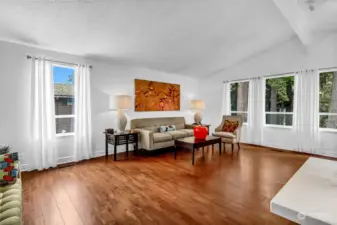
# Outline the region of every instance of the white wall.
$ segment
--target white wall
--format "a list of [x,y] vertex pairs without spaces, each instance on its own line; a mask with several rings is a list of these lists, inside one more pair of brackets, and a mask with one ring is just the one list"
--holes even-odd
[[[92,114],[93,118],[94,150],[94,156],[105,154],[104,136],[102,132],[107,128],[111,128],[115,127],[115,118],[116,112],[108,111],[109,101],[109,96],[122,93],[126,94],[133,95],[134,91],[134,78],[140,78],[158,81],[162,81],[180,84],[182,93],[181,104],[181,111],[171,112],[163,112],[137,113],[132,110],[126,112],[129,118],[177,116],[185,116],[187,122],[191,122],[193,115],[188,109],[188,99],[196,97],[196,92],[199,81],[174,74],[168,74],[163,72],[123,65],[115,65],[110,62],[100,62],[62,53],[53,52],[0,41],[0,143],[12,145],[14,150],[20,153],[21,160],[24,167],[29,167],[29,139],[30,135],[29,130],[30,94],[30,60],[26,59],[25,55],[29,54],[37,56],[43,56],[54,59],[68,62],[89,64],[94,66],[91,77],[92,87]],[[58,137],[58,162],[63,163],[72,161],[73,153],[73,136],[66,137]],[[124,151],[123,145],[117,151]]]
[[[221,121],[222,84],[223,80],[232,80],[269,75],[287,72],[297,71],[303,69],[337,67],[337,47],[336,36],[332,36],[314,45],[305,48],[300,41],[295,37],[269,50],[247,59],[240,63],[230,67],[212,76],[200,81],[200,89],[203,91],[199,94],[206,100],[206,106],[204,122],[211,124],[213,130]],[[296,145],[296,141],[290,129],[280,128],[264,128],[263,133],[264,138],[263,145],[282,149],[295,150]],[[321,132],[321,146],[315,153],[333,156],[337,156],[337,133]],[[249,142],[245,139],[247,130],[244,126],[243,131],[243,142]]]
[[[187,77],[141,68],[137,68],[121,65],[114,65],[98,62],[94,62],[94,68],[92,76],[92,91],[93,123],[94,138],[96,142],[96,154],[103,154],[105,148],[104,143],[104,137],[102,134],[105,128],[117,128],[115,118],[116,112],[112,111],[107,111],[109,104],[109,97],[118,94],[127,94],[133,96],[134,94],[134,79],[137,78],[181,84],[181,111],[151,112],[135,112],[134,109],[126,111],[127,116],[129,120],[136,118],[163,117],[184,116],[187,122],[189,123],[193,122],[193,114],[189,109],[189,100],[197,97],[196,93],[198,85],[198,81]],[[120,146],[119,151],[124,151],[124,146]],[[129,128],[129,123],[126,127]]]

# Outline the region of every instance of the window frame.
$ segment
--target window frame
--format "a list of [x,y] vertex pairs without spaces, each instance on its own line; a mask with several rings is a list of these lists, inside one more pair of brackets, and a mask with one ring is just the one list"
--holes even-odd
[[[266,103],[265,105],[266,99],[266,94],[267,88],[266,90],[267,79],[273,79],[287,77],[294,77],[294,87],[296,87],[297,78],[296,80],[297,74],[295,73],[288,73],[290,74],[283,75],[279,75],[263,77],[264,89],[264,97],[263,101],[264,111],[264,122],[263,126],[265,127],[269,127],[282,128],[289,129],[293,128],[294,120],[294,109],[296,108],[295,103],[296,105],[295,96],[295,91],[294,89],[293,104],[293,112],[267,112],[266,109]],[[268,124],[266,122],[266,118],[267,114],[272,115],[292,115],[292,125],[286,125]]]
[[[242,113],[246,113],[247,115],[247,122],[244,122],[243,120],[243,125],[248,125],[249,123],[249,118],[248,120],[249,116],[248,117],[249,113],[249,88],[250,84],[249,79],[244,80],[234,81],[228,82],[229,88],[229,92],[230,100],[229,102],[230,114],[232,117],[232,113],[238,113],[236,114]],[[248,103],[247,107],[247,111],[232,111],[231,108],[231,85],[237,83],[245,83],[243,82],[248,82],[248,100],[247,98]]]
[[[320,79],[321,73],[333,72],[337,72],[337,69],[335,68],[331,68],[333,69],[323,69],[318,71],[318,77],[317,81],[318,89],[318,106],[319,104],[318,111],[318,121],[320,121],[320,117],[323,116],[336,115],[337,117],[337,112],[335,113],[320,112]],[[319,123],[319,131],[328,132],[337,132],[337,128],[321,128]]]
[[[73,69],[74,71],[74,102],[76,102],[75,99],[76,94],[75,84],[76,80],[75,75],[75,66],[70,65],[70,64],[57,63],[53,63],[51,64],[52,68],[52,76],[54,81],[54,67],[59,67],[69,69]],[[55,125],[57,119],[68,118],[74,118],[75,120],[76,115],[74,109],[74,114],[64,115],[56,115],[54,109],[54,113]],[[75,131],[74,132],[62,133],[57,133],[56,129],[55,131],[56,137],[73,136],[75,135]],[[55,106],[55,99],[54,101],[54,108]],[[73,130],[75,130],[76,129],[74,127]],[[54,95],[55,97],[55,93],[53,93]],[[54,85],[54,82],[53,83]],[[54,89],[53,90],[54,92]],[[74,106],[75,108],[75,105]]]

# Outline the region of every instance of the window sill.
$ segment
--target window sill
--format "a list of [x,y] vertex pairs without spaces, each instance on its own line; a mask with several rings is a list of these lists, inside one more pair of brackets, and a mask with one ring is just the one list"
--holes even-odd
[[60,134],[56,134],[56,137],[62,137],[73,136],[76,134],[74,133],[58,133]]
[[270,128],[274,128],[287,129],[292,129],[292,126],[288,126],[278,125],[265,124],[264,127]]
[[327,128],[320,128],[319,131],[322,132],[328,132],[337,133],[337,129]]

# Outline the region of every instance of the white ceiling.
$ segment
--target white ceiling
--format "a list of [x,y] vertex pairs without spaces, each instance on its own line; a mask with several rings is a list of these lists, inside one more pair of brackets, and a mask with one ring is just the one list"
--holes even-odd
[[317,31],[328,32],[337,31],[337,4],[328,3],[316,12],[299,12],[298,6],[293,4],[294,0],[165,0],[87,0],[76,3],[72,0],[0,0],[0,40],[17,42],[48,49],[99,59],[120,61],[145,67],[195,77],[203,77],[211,75],[245,59],[287,40],[296,34],[304,44],[308,44]]

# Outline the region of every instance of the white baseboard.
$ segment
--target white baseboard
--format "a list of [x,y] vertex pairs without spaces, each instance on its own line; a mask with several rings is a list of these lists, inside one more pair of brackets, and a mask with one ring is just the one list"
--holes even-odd
[[57,159],[57,164],[64,164],[73,162],[74,160],[73,156],[70,156],[66,157],[62,157]]

